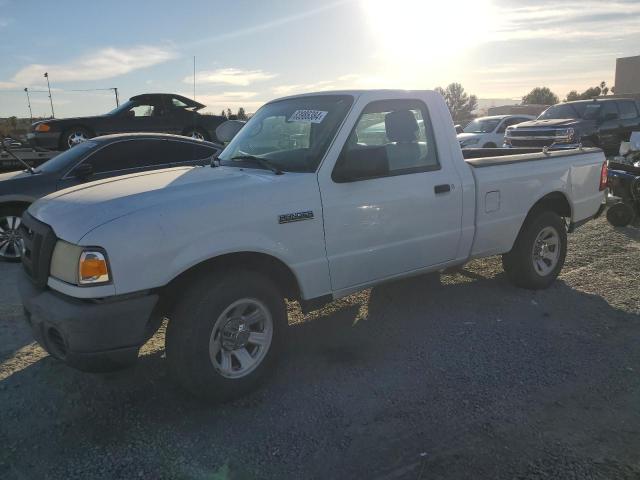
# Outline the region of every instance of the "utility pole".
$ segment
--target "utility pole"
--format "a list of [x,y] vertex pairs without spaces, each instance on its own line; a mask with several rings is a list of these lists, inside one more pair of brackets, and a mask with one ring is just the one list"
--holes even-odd
[[114,87],[112,88],[115,94],[116,106],[117,107],[119,107],[119,103],[118,88],[116,87]]
[[47,80],[47,83],[50,101],[51,108],[52,114],[52,118],[55,118],[54,109],[52,100],[51,91],[50,87],[49,80],[48,72],[46,72],[45,71],[44,76]]
[[196,58],[194,54],[193,61],[193,99],[195,102],[196,98]]
[[24,90],[26,94],[28,106],[30,114],[30,118],[31,122],[33,122],[32,107],[31,109],[30,100],[28,89],[29,88],[25,87]]

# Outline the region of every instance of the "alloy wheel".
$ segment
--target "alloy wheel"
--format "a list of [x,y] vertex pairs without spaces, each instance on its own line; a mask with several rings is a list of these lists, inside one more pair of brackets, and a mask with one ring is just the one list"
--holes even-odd
[[21,218],[18,216],[7,215],[9,216],[0,217],[0,258],[11,259],[16,259],[21,257],[23,246],[23,242],[22,235],[19,229],[21,222]]

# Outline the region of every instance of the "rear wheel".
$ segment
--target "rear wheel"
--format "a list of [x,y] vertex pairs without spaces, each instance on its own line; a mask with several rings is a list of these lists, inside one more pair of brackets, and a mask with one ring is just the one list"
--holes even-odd
[[64,133],[61,139],[61,149],[66,150],[91,138],[94,136],[89,130],[83,127],[77,126],[69,129]]
[[557,277],[565,261],[567,245],[566,227],[563,219],[555,213],[550,211],[538,211],[530,214],[517,238],[511,251],[502,256],[503,267],[510,281],[520,287],[531,289],[542,289],[548,287]]
[[199,128],[188,129],[184,134],[184,136],[190,137],[199,140],[206,140],[206,141],[210,140],[210,136],[203,130]]
[[630,224],[634,219],[635,213],[633,207],[623,202],[614,204],[607,209],[606,217],[608,221],[612,226],[617,227],[624,227]]
[[178,303],[168,325],[166,336],[166,350],[170,371],[176,381],[196,396],[212,401],[227,401],[243,395],[256,388],[272,370],[287,324],[284,297],[264,275],[255,272],[245,271],[225,274],[208,274],[192,285]]
[[20,207],[5,207],[0,209],[0,259],[7,261],[11,261],[16,262],[20,260],[22,254],[23,244],[22,235],[19,228],[21,224],[21,218],[24,208]]

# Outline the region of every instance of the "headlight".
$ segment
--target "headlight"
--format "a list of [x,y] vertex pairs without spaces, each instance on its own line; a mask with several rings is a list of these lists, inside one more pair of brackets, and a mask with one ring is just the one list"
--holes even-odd
[[35,129],[36,132],[46,132],[50,131],[51,128],[50,125],[49,125],[45,123],[41,123],[36,126]]
[[461,148],[462,147],[478,144],[476,143],[478,143],[480,139],[477,137],[473,137],[475,138],[471,138],[460,141]]
[[83,247],[71,244],[61,240],[56,243],[52,257],[50,269],[50,275],[67,283],[81,286],[86,285],[97,285],[107,283],[111,281],[106,251],[95,247]]

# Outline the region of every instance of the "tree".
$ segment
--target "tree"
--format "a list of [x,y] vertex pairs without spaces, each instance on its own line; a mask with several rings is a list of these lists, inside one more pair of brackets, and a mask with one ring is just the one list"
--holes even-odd
[[528,94],[522,97],[522,105],[530,104],[547,105],[552,105],[560,102],[559,97],[555,94],[547,87],[537,87],[532,89]]
[[575,90],[571,90],[567,95],[565,101],[573,101],[578,100],[581,98],[577,91]]
[[232,109],[228,108],[227,109],[226,117],[230,119],[231,119],[232,115],[233,115],[231,110]]
[[477,97],[474,95],[468,95],[460,83],[451,83],[444,89],[436,86],[435,91],[439,93],[443,96],[455,123],[460,123],[471,120],[473,117],[473,112],[477,107]]
[[223,108],[220,114],[220,116],[225,117],[226,117],[226,113],[224,109]]
[[606,85],[606,81],[602,81],[598,86],[591,87],[586,90],[579,95],[576,90],[573,90],[567,94],[565,101],[586,100],[603,95],[607,95],[609,91],[614,92],[614,88],[609,89]]
[[247,116],[243,107],[239,107],[237,114],[237,119],[240,120],[247,120]]

